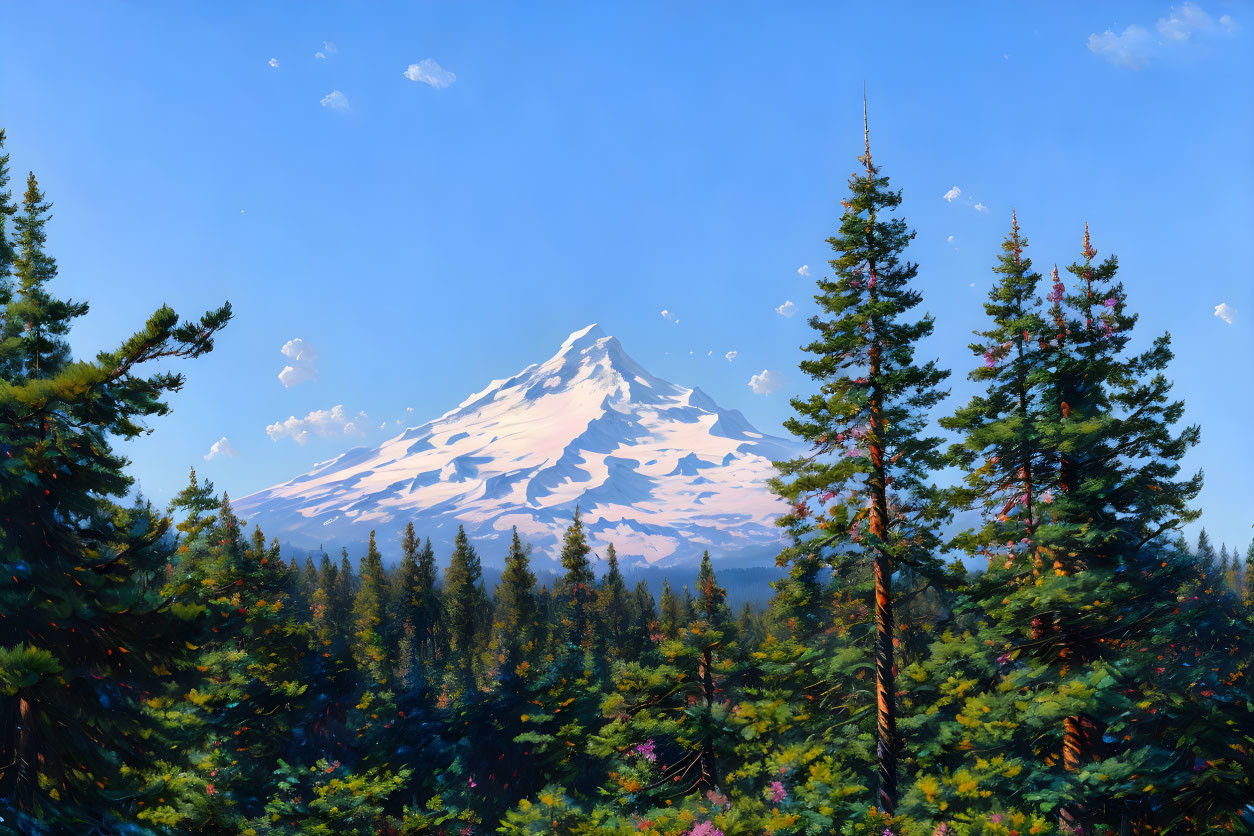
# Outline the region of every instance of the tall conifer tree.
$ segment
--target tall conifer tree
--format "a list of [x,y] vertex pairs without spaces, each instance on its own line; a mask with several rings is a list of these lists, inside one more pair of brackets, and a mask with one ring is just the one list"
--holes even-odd
[[57,299],[48,285],[56,274],[56,261],[44,251],[49,207],[32,174],[15,225],[13,267],[17,281],[0,308],[0,447],[6,463],[0,470],[0,519],[23,525],[0,524],[0,608],[0,807],[11,810],[6,817],[31,816],[68,833],[112,828],[102,818],[118,814],[131,798],[121,766],[142,767],[151,758],[138,697],[181,661],[186,624],[158,592],[172,557],[165,536],[169,524],[141,503],[124,509],[112,500],[125,494],[133,484],[114,445],[146,433],[145,420],[169,412],[165,398],[183,386],[181,374],[147,370],[152,362],[198,356],[212,349],[214,336],[231,317],[229,305],[184,324],[168,306],[158,309],[139,332],[90,361],[72,362],[65,337],[74,319],[86,312],[86,305]]
[[555,595],[564,611],[563,622],[566,626],[566,634],[564,638],[571,648],[589,649],[594,638],[594,628],[596,617],[596,599],[595,576],[588,556],[592,551],[587,542],[579,510],[577,507],[572,522],[565,533],[560,559],[564,571],[555,588]]
[[450,646],[450,662],[455,673],[465,687],[474,687],[478,658],[483,641],[482,620],[487,604],[481,592],[482,574],[480,558],[469,542],[463,526],[459,526],[449,566],[445,570],[443,596],[446,622]]
[[933,332],[932,317],[910,318],[922,298],[913,285],[919,267],[903,258],[912,235],[904,220],[890,216],[902,200],[873,162],[866,125],[863,171],[852,175],[838,233],[828,240],[837,257],[830,261],[836,277],[818,281],[820,314],[809,320],[818,337],[803,349],[813,356],[801,362],[800,369],[819,383],[818,394],[791,400],[796,416],[785,423],[789,431],[813,447],[815,456],[782,463],[773,488],[792,503],[792,512],[779,521],[790,528],[797,544],[784,558],[820,553],[839,561],[836,550],[871,560],[875,579],[876,755],[879,785],[876,804],[891,815],[897,803],[898,759],[894,673],[892,573],[901,563],[934,568],[936,500],[926,477],[941,464],[939,439],[923,435],[928,412],[946,393],[939,388],[948,374],[931,362],[920,364],[914,358],[916,344]]

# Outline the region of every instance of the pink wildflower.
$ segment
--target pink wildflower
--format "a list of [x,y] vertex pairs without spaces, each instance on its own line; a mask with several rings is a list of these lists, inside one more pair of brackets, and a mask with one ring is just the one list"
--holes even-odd
[[1053,500],[1053,496],[1052,491],[1046,490],[1040,497],[1041,501],[1045,504],[1051,504]]
[[780,781],[773,781],[770,785],[771,797],[772,803],[777,804],[787,799],[788,793]]
[[995,824],[1000,823],[1002,819],[1001,814],[997,813],[990,816],[990,821]]
[[709,821],[698,823],[690,832],[690,836],[724,836],[723,832],[719,830]]
[[1117,299],[1113,297],[1106,299],[1103,303],[1105,307],[1111,308],[1115,307],[1117,303]]
[[651,739],[635,746],[634,750],[646,760],[651,763],[656,761],[655,742]]

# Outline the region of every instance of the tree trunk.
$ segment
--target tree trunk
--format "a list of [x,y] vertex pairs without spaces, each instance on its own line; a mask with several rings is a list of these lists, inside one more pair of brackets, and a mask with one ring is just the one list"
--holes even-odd
[[[701,674],[703,698],[707,720],[711,717],[714,700],[714,683],[712,673],[712,655],[709,649],[702,649],[701,665]],[[702,775],[702,782],[712,789],[718,790],[717,770],[712,738],[708,734],[703,740],[700,766]]]
[[[875,649],[877,713],[876,734],[876,752],[879,783],[878,808],[890,815],[895,814],[898,795],[897,778],[897,748],[893,635],[894,625],[892,594],[892,564],[886,547],[887,531],[887,502],[884,458],[882,405],[878,391],[873,391],[870,403],[870,424],[869,447],[872,466],[869,482],[872,502],[869,527],[874,551],[875,611],[876,618]],[[879,371],[879,348],[874,345],[870,352],[871,380],[875,381]]]

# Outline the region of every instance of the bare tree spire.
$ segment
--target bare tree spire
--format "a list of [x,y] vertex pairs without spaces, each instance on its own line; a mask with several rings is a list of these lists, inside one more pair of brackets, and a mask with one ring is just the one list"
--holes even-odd
[[865,156],[858,158],[866,165],[868,179],[873,178],[873,171],[871,154],[869,140],[869,122],[867,112],[867,107],[866,86],[864,81],[863,99],[864,101],[864,132]]

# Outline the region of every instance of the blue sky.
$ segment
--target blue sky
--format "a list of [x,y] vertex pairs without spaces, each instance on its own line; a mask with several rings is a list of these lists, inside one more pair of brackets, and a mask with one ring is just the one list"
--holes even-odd
[[[0,116],[16,173],[34,169],[56,205],[49,243],[61,266],[60,291],[93,304],[73,336],[80,354],[111,346],[163,301],[190,316],[229,298],[238,312],[213,355],[185,366],[189,382],[153,435],[127,447],[144,492],[162,503],[184,484],[189,464],[238,497],[301,473],[315,462],[439,415],[488,382],[551,356],[568,332],[597,321],[657,376],[700,387],[768,432],[780,432],[790,395],[808,390],[797,364],[845,186],[861,147],[861,87],[868,85],[874,157],[904,194],[903,213],[918,234],[910,250],[937,333],[922,350],[955,370],[950,409],[973,391],[964,379],[999,243],[1015,206],[1040,272],[1076,259],[1085,220],[1100,253],[1118,253],[1142,343],[1169,329],[1178,355],[1171,372],[1204,439],[1186,464],[1207,470],[1204,523],[1217,540],[1246,547],[1254,520],[1254,241],[1254,7],[1238,3],[950,4],[261,4],[1,3]],[[749,380],[767,370],[778,391],[756,395]],[[238,455],[205,457],[222,437]]]

